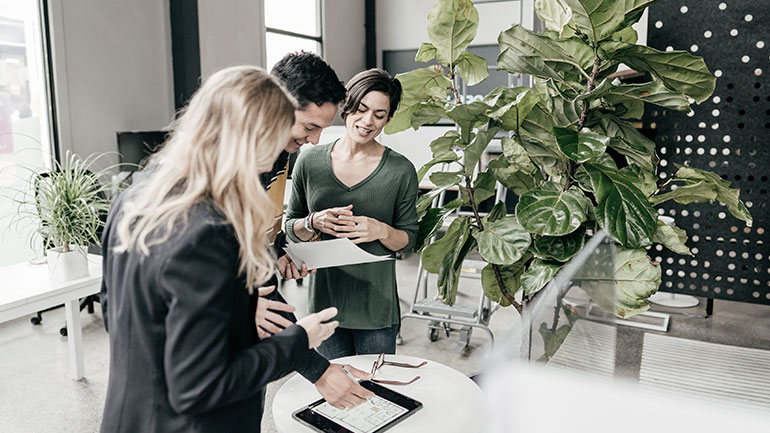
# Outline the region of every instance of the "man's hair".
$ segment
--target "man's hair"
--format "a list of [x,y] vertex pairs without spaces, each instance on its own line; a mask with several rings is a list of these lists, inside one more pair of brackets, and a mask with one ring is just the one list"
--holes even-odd
[[379,91],[387,95],[389,99],[389,104],[388,119],[392,118],[397,108],[401,98],[402,91],[402,87],[399,80],[390,76],[386,71],[378,68],[375,68],[363,71],[354,76],[347,84],[348,95],[341,112],[341,118],[346,119],[348,115],[358,109],[362,99],[369,93],[373,91]]
[[346,95],[345,87],[335,72],[324,60],[314,53],[303,51],[286,54],[272,69],[271,74],[280,79],[288,90],[298,102],[300,109],[304,109],[310,102],[321,105],[327,102],[331,102],[336,105],[343,101]]

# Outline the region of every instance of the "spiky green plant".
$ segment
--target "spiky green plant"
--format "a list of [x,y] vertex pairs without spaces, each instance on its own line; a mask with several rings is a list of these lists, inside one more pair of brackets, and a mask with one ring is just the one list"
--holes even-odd
[[115,165],[97,170],[100,161],[107,154],[92,154],[84,159],[68,151],[62,163],[55,162],[52,170],[42,171],[25,168],[27,175],[22,179],[25,187],[17,190],[11,199],[17,206],[16,212],[11,218],[11,225],[21,226],[31,223],[36,228],[30,239],[30,245],[34,244],[34,236],[38,235],[42,238],[44,246],[51,245],[63,252],[69,252],[72,245],[83,246],[100,243],[99,234],[104,224],[103,219],[109,209],[109,184],[100,180],[108,179]]

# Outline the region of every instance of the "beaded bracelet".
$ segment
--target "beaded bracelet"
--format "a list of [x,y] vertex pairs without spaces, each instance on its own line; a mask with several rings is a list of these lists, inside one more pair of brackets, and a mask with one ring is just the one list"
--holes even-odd
[[313,226],[312,218],[316,212],[313,212],[304,218],[304,228],[309,232],[313,234],[317,234],[317,231]]

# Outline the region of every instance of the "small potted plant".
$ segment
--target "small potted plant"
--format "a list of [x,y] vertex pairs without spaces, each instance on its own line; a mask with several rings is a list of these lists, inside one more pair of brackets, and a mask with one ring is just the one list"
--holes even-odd
[[65,281],[88,276],[87,247],[98,243],[110,202],[108,198],[109,186],[99,181],[108,177],[113,165],[96,171],[97,163],[106,154],[92,154],[84,159],[73,153],[68,152],[63,162],[55,162],[52,169],[48,171],[29,170],[29,176],[24,179],[25,188],[18,190],[12,199],[17,205],[17,211],[12,220],[17,226],[32,223],[36,229],[31,233],[30,246],[38,235],[42,238],[43,246],[45,250],[51,279],[55,281]]

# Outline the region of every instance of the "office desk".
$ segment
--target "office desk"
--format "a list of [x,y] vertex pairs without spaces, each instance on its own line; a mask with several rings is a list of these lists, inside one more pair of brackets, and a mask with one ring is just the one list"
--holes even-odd
[[[485,395],[477,385],[462,373],[440,363],[428,360],[428,364],[418,369],[401,368],[386,365],[381,367],[375,377],[380,379],[409,380],[416,375],[422,376],[419,380],[407,386],[382,385],[424,403],[418,412],[392,428],[387,432],[400,433],[414,432],[418,433],[435,432],[450,433],[455,432],[472,433],[481,431],[486,417],[487,404]],[[282,433],[306,433],[314,431],[293,419],[291,414],[298,409],[321,398],[314,386],[298,374],[286,382],[275,395],[272,410],[277,430]],[[366,372],[370,371],[377,355],[362,355],[337,359],[332,362],[351,365]],[[419,358],[397,355],[386,355],[386,360],[416,364],[424,360]]]
[[0,291],[0,323],[18,318],[57,305],[64,304],[66,320],[69,350],[71,376],[75,381],[84,377],[84,367],[82,347],[82,335],[79,304],[79,299],[99,292],[101,284],[101,256],[88,254],[90,276],[70,281],[53,283],[49,279],[47,264],[33,265],[26,262],[0,267],[0,280],[2,284]]

